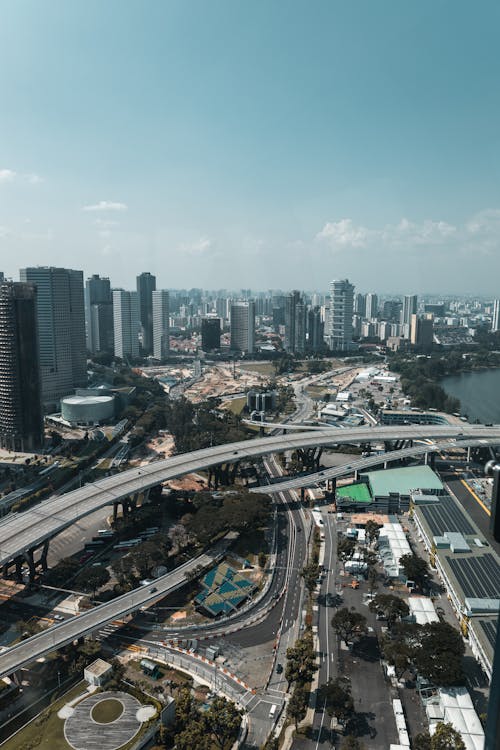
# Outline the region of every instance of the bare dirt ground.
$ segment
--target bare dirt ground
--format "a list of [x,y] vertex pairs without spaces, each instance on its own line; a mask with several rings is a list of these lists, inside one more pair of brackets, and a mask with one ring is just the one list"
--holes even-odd
[[206,369],[201,378],[186,391],[184,395],[193,402],[198,402],[204,400],[210,396],[214,396],[219,397],[225,395],[240,393],[246,389],[264,384],[269,378],[265,377],[257,372],[249,372],[240,370],[238,365],[233,374],[233,368],[229,365],[215,365]]

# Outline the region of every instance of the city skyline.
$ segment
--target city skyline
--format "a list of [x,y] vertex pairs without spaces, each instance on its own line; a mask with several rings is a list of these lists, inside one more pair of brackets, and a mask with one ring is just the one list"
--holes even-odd
[[286,18],[278,5],[253,4],[252,9],[226,2],[210,8],[200,2],[151,5],[146,13],[136,5],[56,2],[47,7],[30,0],[4,7],[0,39],[0,78],[4,114],[0,127],[0,266],[14,279],[19,266],[47,265],[83,267],[85,276],[98,272],[121,286],[129,285],[129,268],[147,267],[168,288],[193,286],[208,288],[233,287],[243,275],[246,287],[265,287],[325,288],[324,276],[356,278],[358,288],[369,289],[376,278],[379,293],[392,294],[411,285],[415,293],[493,294],[500,267],[500,188],[497,181],[499,154],[497,127],[500,105],[494,92],[498,68],[496,33],[500,10],[492,1],[482,4],[481,13],[472,13],[468,4],[455,2],[452,15],[446,4],[393,5],[385,12],[365,1],[355,7],[319,1],[312,13],[301,1],[288,4]]

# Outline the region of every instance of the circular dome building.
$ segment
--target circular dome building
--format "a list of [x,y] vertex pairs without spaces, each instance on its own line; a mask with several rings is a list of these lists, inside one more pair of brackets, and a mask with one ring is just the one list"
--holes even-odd
[[72,424],[85,425],[94,425],[113,420],[115,413],[115,397],[111,395],[101,396],[86,396],[76,395],[66,397],[61,400],[61,414],[63,419]]

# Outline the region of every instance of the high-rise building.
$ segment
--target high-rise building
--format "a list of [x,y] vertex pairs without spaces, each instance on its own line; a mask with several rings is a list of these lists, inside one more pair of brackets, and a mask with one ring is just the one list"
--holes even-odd
[[321,311],[319,306],[316,306],[309,310],[307,318],[308,318],[308,330],[307,349],[313,352],[318,352],[324,348],[324,327],[321,318]]
[[169,300],[169,292],[165,290],[154,290],[152,294],[153,330],[153,354],[156,359],[162,360],[169,356],[170,321]]
[[410,329],[410,343],[418,349],[424,352],[428,352],[432,349],[433,343],[433,321],[432,314],[425,318],[421,317],[414,313],[411,318]]
[[491,327],[492,332],[496,332],[500,330],[500,300],[496,299],[494,302],[493,310],[492,329]]
[[139,317],[141,329],[142,345],[143,354],[148,355],[152,353],[153,345],[153,323],[152,294],[156,289],[156,278],[147,271],[137,276],[137,290],[139,301]]
[[377,294],[373,293],[366,294],[366,299],[365,316],[367,320],[372,320],[377,318],[378,314],[378,298]]
[[[113,345],[112,298],[109,278],[102,278],[96,274],[86,280],[85,287],[85,316],[87,349],[92,353],[103,351],[113,351]],[[104,309],[99,308],[104,305]]]
[[201,347],[204,352],[215,350],[220,348],[221,328],[221,322],[219,317],[213,316],[208,316],[201,319]]
[[43,424],[41,404],[41,391],[37,321],[36,312],[36,288],[32,284],[17,282],[0,282],[0,446],[14,450],[29,451],[43,446]]
[[20,270],[20,281],[35,284],[37,291],[37,300],[36,304],[42,390],[42,401],[47,408],[58,408],[60,398],[70,394],[77,388],[87,386],[86,350],[83,272],[69,269],[49,267],[31,267]]
[[287,352],[304,354],[306,343],[306,307],[305,303],[301,297],[299,291],[294,290],[285,297],[284,322],[285,327],[284,340],[284,347]]
[[403,302],[403,308],[401,314],[402,333],[405,339],[410,338],[411,321],[412,315],[417,314],[417,295],[405,295]]
[[115,356],[124,359],[128,357],[139,357],[139,331],[140,327],[139,316],[139,301],[137,292],[133,292],[121,290],[113,290],[113,310],[114,332],[114,350]]
[[327,338],[328,344],[333,351],[346,351],[352,346],[353,326],[352,320],[353,316],[354,287],[346,278],[345,280],[333,280],[330,285],[330,301],[327,332]]
[[359,293],[357,293],[355,297],[354,309],[354,313],[358,315],[362,318],[366,318],[366,295]]
[[231,304],[230,317],[230,348],[234,350],[253,354],[255,345],[255,305],[253,301],[246,301],[244,302],[234,302]]

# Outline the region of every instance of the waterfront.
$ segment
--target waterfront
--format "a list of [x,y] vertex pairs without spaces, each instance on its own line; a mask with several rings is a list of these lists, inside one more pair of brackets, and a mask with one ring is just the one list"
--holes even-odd
[[461,404],[461,414],[466,414],[471,422],[478,420],[483,424],[494,423],[500,423],[500,368],[470,372],[466,372],[444,378],[440,383],[448,395],[458,398]]

